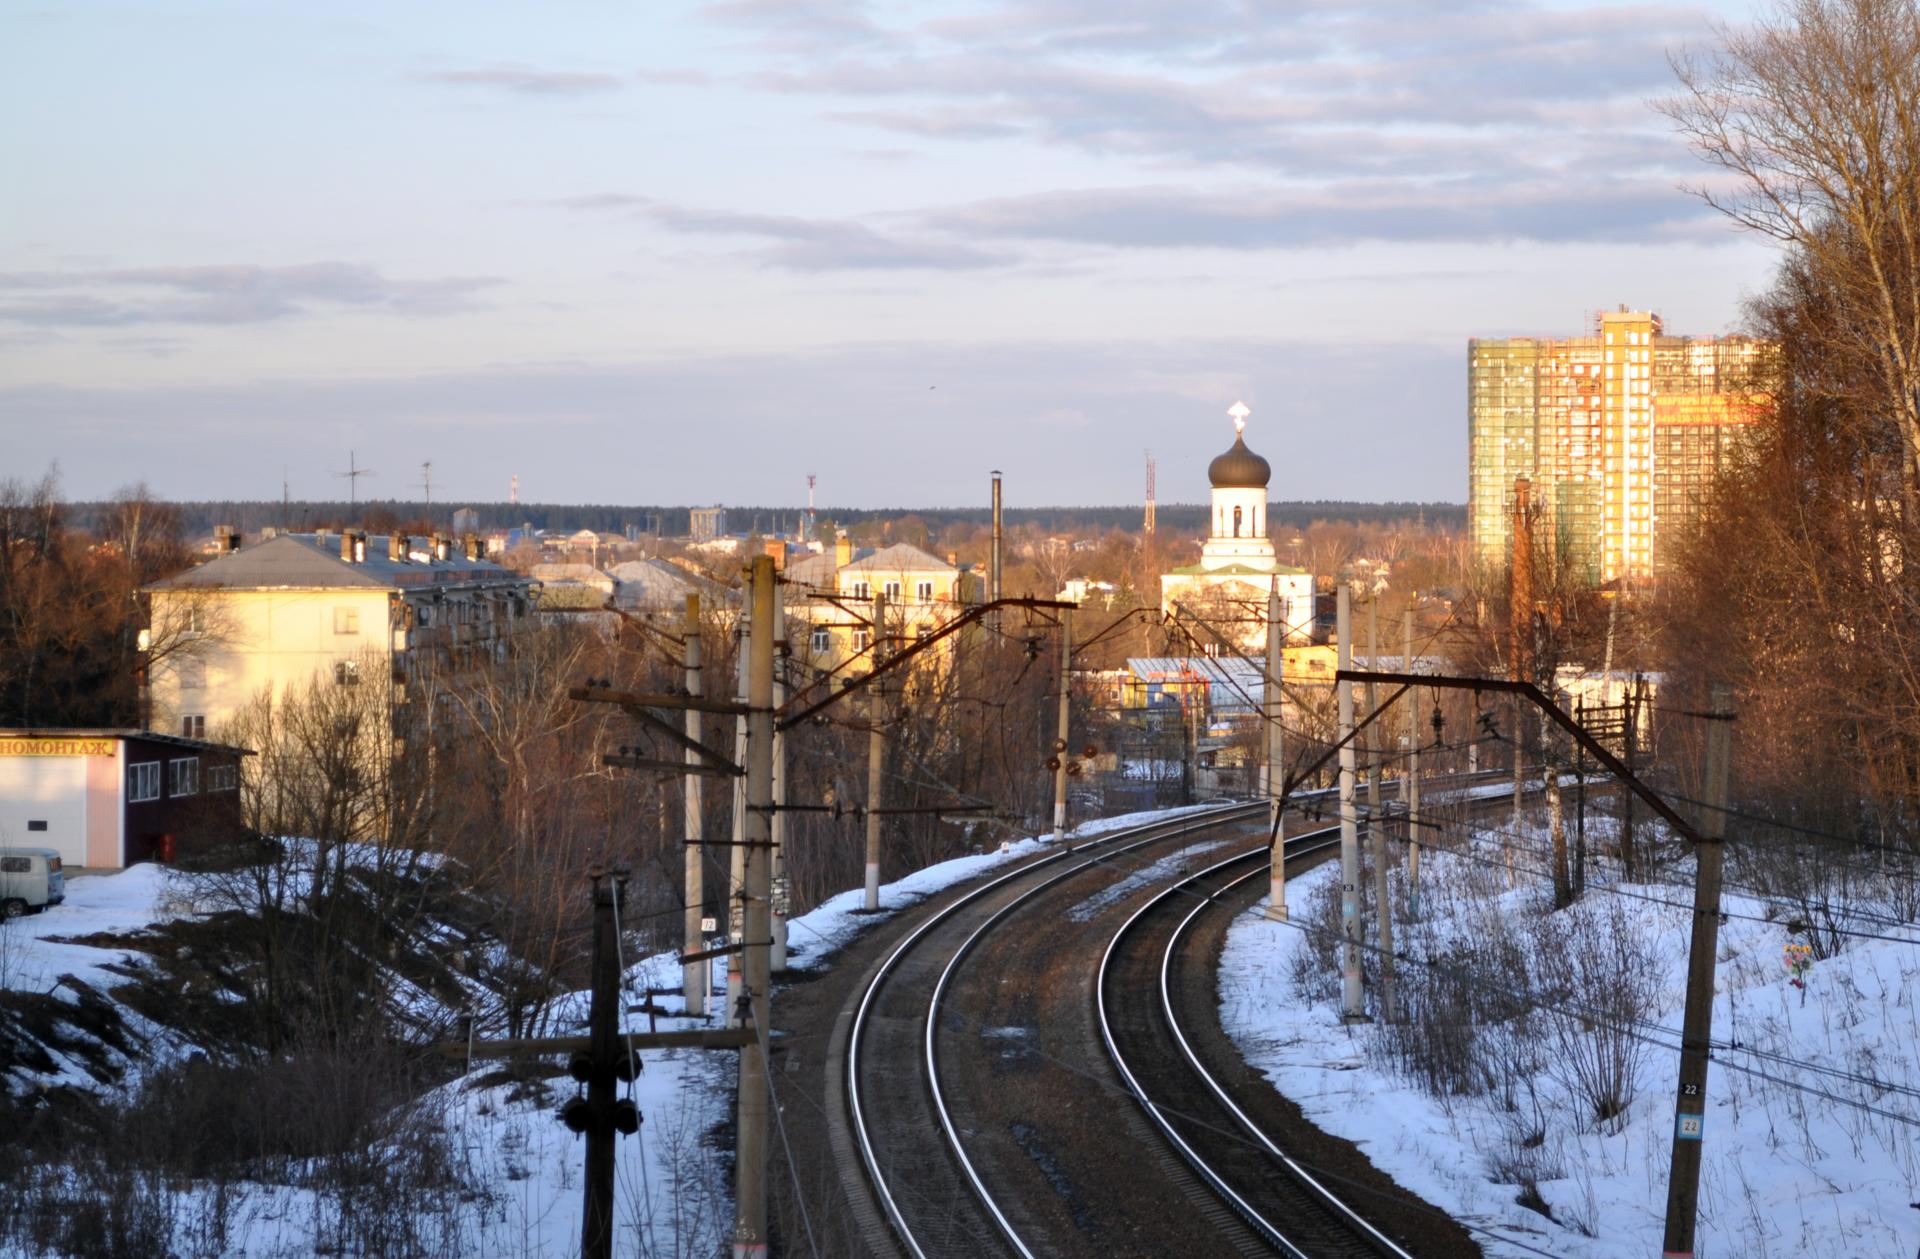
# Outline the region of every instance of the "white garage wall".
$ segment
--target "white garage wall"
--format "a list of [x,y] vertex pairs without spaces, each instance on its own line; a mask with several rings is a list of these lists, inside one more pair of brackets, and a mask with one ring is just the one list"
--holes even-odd
[[[59,851],[64,863],[80,866],[86,864],[85,788],[86,757],[0,757],[0,846],[49,847]],[[45,821],[48,825],[46,832],[28,831],[28,821]]]

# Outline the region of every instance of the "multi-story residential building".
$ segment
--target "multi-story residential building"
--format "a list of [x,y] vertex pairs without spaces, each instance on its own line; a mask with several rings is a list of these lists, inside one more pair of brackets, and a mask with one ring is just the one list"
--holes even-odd
[[693,508],[690,512],[690,537],[695,542],[711,542],[726,535],[728,531],[725,507],[716,506],[709,508]]
[[926,637],[982,596],[979,579],[966,569],[903,542],[858,555],[843,537],[833,549],[789,565],[783,578],[792,594],[787,611],[793,653],[815,669],[830,670],[870,648],[871,634],[867,624],[875,594],[885,594],[892,634],[910,641]]
[[1744,337],[1698,338],[1665,335],[1657,314],[1623,310],[1600,314],[1593,335],[1559,339],[1520,337],[1469,341],[1469,534],[1477,559],[1493,566],[1508,562],[1516,478],[1528,477],[1538,520],[1536,531],[1575,578],[1599,583],[1650,578],[1662,571],[1659,536],[1696,518],[1705,496],[1742,436],[1772,405],[1763,385],[1773,357],[1769,344]]
[[222,532],[222,552],[206,563],[148,586],[153,621],[171,643],[199,637],[192,650],[171,650],[148,665],[148,728],[197,739],[216,731],[262,693],[279,697],[316,679],[338,685],[360,685],[372,669],[400,683],[428,668],[455,671],[498,659],[507,635],[529,622],[531,582],[487,559],[479,539],[370,537],[363,532],[282,534],[242,548],[237,534]]

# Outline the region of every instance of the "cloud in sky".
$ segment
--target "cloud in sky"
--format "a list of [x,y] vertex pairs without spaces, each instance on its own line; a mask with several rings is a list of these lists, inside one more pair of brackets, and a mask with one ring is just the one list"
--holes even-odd
[[456,277],[396,280],[365,264],[328,261],[277,267],[237,264],[55,271],[0,272],[0,321],[38,327],[104,327],[152,323],[221,325],[262,323],[332,310],[372,310],[411,316],[445,315],[473,309],[477,292],[502,282],[492,277]]
[[1423,185],[1373,181],[1298,192],[1247,191],[1240,194],[1199,193],[1176,187],[1098,189],[983,201],[934,213],[930,225],[970,238],[1060,241],[1125,248],[1299,249],[1373,242],[1472,242],[1476,241],[1633,242],[1675,236],[1703,226],[1707,220],[1702,208],[1646,181],[1505,186],[1466,182]]
[[1289,190],[1255,185],[1203,191],[1176,185],[1083,189],[995,199],[882,216],[875,221],[813,218],[688,207],[623,193],[586,194],[559,200],[566,209],[619,212],[678,234],[759,238],[771,242],[746,256],[766,266],[802,271],[918,269],[958,270],[1045,265],[1024,245],[1049,244],[1120,250],[1303,250],[1374,243],[1644,243],[1664,240],[1717,241],[1715,218],[1702,206],[1655,180],[1577,181],[1503,186],[1479,180],[1428,181],[1361,180]]
[[1169,6],[1153,0],[1011,0],[974,12],[882,20],[872,5],[831,0],[736,0],[704,8],[706,19],[750,41],[760,60],[750,82],[777,95],[817,100],[826,123],[911,137],[947,152],[1057,148],[1141,178],[1092,184],[1064,173],[1053,188],[908,209],[799,217],[753,208],[681,205],[670,196],[585,195],[565,202],[573,207],[618,210],[672,233],[761,238],[768,243],[744,256],[772,268],[807,271],[1063,266],[1080,250],[1301,250],[1379,243],[1721,242],[1708,209],[1674,190],[1688,157],[1644,103],[1671,82],[1665,51],[1708,30],[1701,9],[1664,5],[1558,7],[1508,0],[1248,5],[1228,0]]
[[805,272],[841,270],[972,270],[1014,262],[1012,255],[957,241],[880,230],[863,222],[686,207],[630,194],[604,193],[562,198],[558,204],[572,210],[620,212],[675,233],[761,239],[769,243],[749,252],[751,258],[767,266]]
[[[254,21],[215,7],[194,23],[63,15],[9,85],[56,127],[20,131],[0,248],[0,446],[21,467],[62,457],[76,493],[148,473],[177,493],[220,493],[251,461],[336,468],[346,447],[377,443],[471,473],[474,495],[519,470],[553,498],[777,500],[807,462],[845,481],[848,501],[970,501],[980,469],[1028,462],[1026,482],[1066,502],[1132,498],[1142,445],[1160,452],[1163,487],[1218,447],[1219,409],[1245,393],[1289,495],[1462,496],[1466,337],[1576,331],[1580,312],[1623,301],[1660,310],[1687,332],[1723,332],[1772,262],[1675,189],[1703,173],[1645,101],[1669,88],[1668,49],[1709,34],[1707,10],[1632,0],[1184,0],[722,0],[569,8],[566,22],[479,0],[454,25],[419,7],[342,0]],[[1353,478],[1353,441],[1392,451],[1377,483]]]
[[541,96],[580,95],[607,91],[621,87],[626,81],[619,75],[596,72],[550,70],[514,64],[496,64],[481,67],[419,72],[412,77],[417,81],[425,83],[500,90],[524,95]]

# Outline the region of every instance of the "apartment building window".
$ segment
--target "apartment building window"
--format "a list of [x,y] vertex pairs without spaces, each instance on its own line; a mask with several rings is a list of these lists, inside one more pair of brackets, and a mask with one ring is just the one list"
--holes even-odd
[[920,581],[917,586],[917,597],[920,602],[932,602],[934,598],[934,583],[930,581]]
[[869,630],[863,627],[855,630],[853,635],[854,647],[856,651],[866,651],[871,643],[871,634]]
[[822,627],[817,627],[812,630],[810,638],[811,651],[816,655],[825,654],[830,650],[831,644],[830,631]]
[[344,635],[357,635],[359,631],[359,622],[358,609],[350,607],[336,607],[333,611],[333,629],[335,634]]
[[181,733],[182,737],[194,739],[205,739],[205,716],[201,714],[182,715],[181,724]]
[[205,624],[204,609],[197,603],[190,603],[186,609],[184,631],[189,634],[199,634],[205,632]]
[[199,762],[197,757],[173,759],[169,763],[169,795],[175,797],[198,794],[198,776]]
[[888,600],[893,601],[899,600],[901,593],[901,583],[895,579],[884,582],[883,590]]
[[206,682],[206,673],[205,662],[197,659],[180,660],[175,669],[179,687],[183,690],[192,689],[204,689]]
[[157,800],[160,796],[160,763],[156,761],[129,764],[128,800],[135,803]]
[[853,597],[863,600],[869,600],[871,596],[871,588],[869,582],[863,580],[854,582],[852,589]]
[[335,663],[334,669],[336,684],[346,686],[358,685],[360,678],[360,669],[358,661],[350,660],[342,660]]
[[238,767],[234,765],[214,765],[208,767],[207,784],[209,792],[222,792],[238,790]]

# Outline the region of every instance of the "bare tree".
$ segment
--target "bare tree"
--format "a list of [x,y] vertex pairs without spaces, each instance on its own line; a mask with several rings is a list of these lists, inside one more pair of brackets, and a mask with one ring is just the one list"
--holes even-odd
[[1920,6],[1912,0],[1784,0],[1771,16],[1749,27],[1721,29],[1721,49],[1675,61],[1683,91],[1659,104],[1706,162],[1731,176],[1731,185],[1702,185],[1697,194],[1742,226],[1788,244],[1806,261],[1811,279],[1825,292],[1828,318],[1800,331],[1847,366],[1846,379],[1871,383],[1878,404],[1895,420],[1904,445],[1901,471],[1910,513],[1920,477]]

